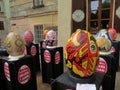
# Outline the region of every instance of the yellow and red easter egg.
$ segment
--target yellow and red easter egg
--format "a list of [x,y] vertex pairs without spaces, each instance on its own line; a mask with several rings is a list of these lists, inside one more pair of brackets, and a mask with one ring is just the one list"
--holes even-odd
[[7,36],[4,42],[5,47],[7,51],[9,54],[9,55],[14,56],[19,56],[24,54],[24,47],[25,49],[24,41],[22,37],[23,36],[19,36],[21,35],[15,32],[10,32]]
[[96,67],[99,55],[98,50],[98,49],[95,38],[87,31],[86,30],[82,30],[78,29],[77,31],[76,29],[76,33],[75,31],[68,40],[67,45],[66,43],[65,54],[66,66],[75,74],[81,77],[87,77],[91,76],[94,72]]

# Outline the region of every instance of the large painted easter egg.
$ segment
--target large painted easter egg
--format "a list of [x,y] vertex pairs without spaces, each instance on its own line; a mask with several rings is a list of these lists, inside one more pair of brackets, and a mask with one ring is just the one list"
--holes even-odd
[[96,37],[101,37],[109,39],[111,42],[112,40],[110,33],[106,30],[108,29],[101,29],[96,35]]
[[32,43],[34,39],[34,38],[33,34],[31,30],[26,30],[24,34],[24,38],[25,42],[27,42]]
[[100,52],[109,52],[112,46],[112,39],[110,33],[105,29],[103,29],[99,31],[96,36],[96,42],[98,46]]
[[112,40],[116,40],[117,34],[115,29],[113,28],[109,28],[108,32],[110,33]]
[[92,75],[94,73],[96,66],[97,61],[99,56],[98,49],[95,38],[88,32],[86,30],[82,30],[78,29],[77,31],[76,29],[76,33],[75,31],[68,40],[67,45],[66,43],[65,54],[66,66],[75,74],[81,77],[88,77]]
[[46,35],[45,39],[47,44],[47,46],[56,46],[57,44],[57,36],[55,31],[53,30],[49,30]]
[[43,34],[44,38],[45,38],[48,31],[46,28],[43,32]]
[[112,45],[111,44],[110,40],[109,40],[106,38],[100,37],[99,39],[99,36],[96,40],[96,42],[98,46],[100,52],[109,52],[111,48]]
[[25,47],[23,38],[21,37],[23,36],[19,36],[21,35],[15,32],[10,32],[7,36],[4,42],[5,47],[7,51],[9,54],[9,55],[14,56],[19,56],[24,54],[24,47]]

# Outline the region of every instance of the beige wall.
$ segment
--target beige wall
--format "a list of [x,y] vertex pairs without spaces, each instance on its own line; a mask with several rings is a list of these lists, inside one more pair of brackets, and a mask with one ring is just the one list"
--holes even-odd
[[58,20],[57,15],[58,17],[57,12],[57,7],[58,1],[56,0],[42,0],[44,1],[43,4],[44,2],[44,7],[37,8],[33,8],[33,0],[13,0],[10,2],[11,16],[10,22],[11,30],[11,31],[15,31],[23,34],[24,31],[30,29],[28,30],[32,30],[34,33],[34,25],[41,25],[41,23],[44,27],[44,28],[48,26],[55,26],[59,25],[57,23],[57,18]]
[[71,33],[71,7],[72,3],[71,5],[72,1],[73,0],[58,0],[58,45],[62,46],[66,46],[65,45]]
[[117,33],[117,40],[119,40],[120,42],[120,33]]
[[45,15],[44,15],[33,17],[31,17],[32,22],[36,25],[43,24],[45,27],[50,26],[57,26],[57,15],[58,17],[57,12],[53,12]]
[[45,27],[43,28],[50,26],[57,26],[57,12],[53,12],[55,13],[50,13],[46,15],[38,16],[31,17],[27,17],[23,18],[25,17],[11,19],[10,24],[11,22],[11,27],[10,31],[19,32],[22,36],[26,30],[30,30],[33,31],[34,34],[34,25],[41,25],[41,24]]
[[11,14],[12,17],[17,17],[26,16],[38,14],[49,12],[57,11],[57,5],[58,3],[57,2],[59,1],[55,0],[42,0],[44,1],[43,4],[44,2],[44,7],[38,8],[33,8],[33,0],[15,0],[10,2]]
[[19,32],[17,33],[24,34],[22,33],[26,30],[32,30],[32,24],[31,26],[32,22],[30,19],[31,18],[18,18],[20,19],[16,18],[18,19],[13,19],[10,21],[11,25],[11,30],[9,31]]
[[0,37],[2,40],[2,45],[4,40],[5,39],[7,34],[8,34],[9,24],[9,20],[8,22],[9,18],[8,20],[5,7],[5,3],[4,0],[0,0],[1,11],[0,12],[0,21],[3,21],[4,25],[4,30],[0,30]]

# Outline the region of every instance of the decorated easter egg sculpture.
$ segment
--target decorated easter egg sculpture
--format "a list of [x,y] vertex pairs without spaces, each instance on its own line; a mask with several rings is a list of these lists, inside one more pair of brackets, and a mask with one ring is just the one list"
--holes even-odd
[[26,30],[24,34],[24,39],[26,43],[33,43],[34,38],[33,34],[31,30]]
[[46,39],[47,46],[56,46],[57,44],[57,36],[55,31],[53,30],[49,30],[46,34],[45,41]]
[[71,71],[76,75],[80,77],[88,77],[92,75],[93,75],[94,72],[96,67],[96,64],[98,60],[99,55],[98,50],[98,48],[96,44],[95,38],[88,32],[87,31],[78,29],[77,31],[76,29],[76,33],[75,31],[68,40],[67,45],[66,43],[65,54],[66,65],[70,70]]
[[43,32],[43,34],[44,38],[45,38],[48,31],[46,28]]
[[10,56],[16,57],[17,56],[22,56],[24,53],[24,40],[23,39],[18,33],[14,32],[10,32],[7,36],[4,42],[5,47]]
[[100,54],[105,54],[103,55],[108,54],[109,54],[109,52],[112,46],[112,42],[111,44],[112,40],[112,39],[109,33],[106,29],[103,29],[99,31],[96,36],[96,42],[99,48]]
[[108,32],[110,33],[112,40],[116,40],[117,34],[115,29],[113,28],[109,28]]

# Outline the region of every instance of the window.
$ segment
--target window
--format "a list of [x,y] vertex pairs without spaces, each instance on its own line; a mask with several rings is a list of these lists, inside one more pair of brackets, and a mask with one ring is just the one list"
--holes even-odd
[[33,8],[44,7],[43,0],[33,0]]
[[2,21],[0,21],[0,30],[4,30],[4,22]]
[[35,43],[39,44],[41,39],[42,41],[43,39],[43,25],[37,25],[35,26],[34,27],[35,39]]
[[99,30],[104,28],[108,28],[112,26],[112,17],[111,19],[112,15],[112,4],[113,0],[89,0],[89,1],[88,5],[89,9],[88,13],[89,11],[88,16],[89,16],[88,19],[88,28],[91,33],[95,33]]

